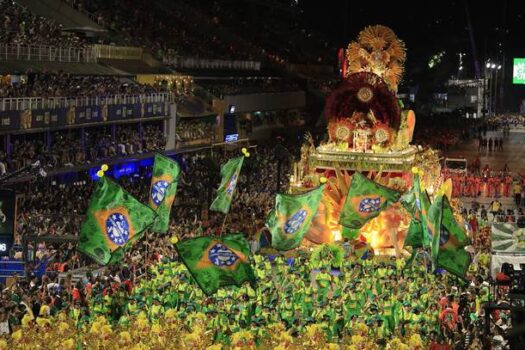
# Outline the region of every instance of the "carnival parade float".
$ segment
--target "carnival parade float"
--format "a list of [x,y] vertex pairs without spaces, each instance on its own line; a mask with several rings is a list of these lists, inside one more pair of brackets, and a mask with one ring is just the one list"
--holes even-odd
[[359,205],[366,210],[378,210],[377,214],[362,225],[342,225],[341,212],[347,199],[353,176],[357,171],[382,187],[405,193],[412,187],[415,168],[421,180],[421,185],[430,195],[438,191],[448,192],[447,184],[441,184],[439,157],[434,150],[411,144],[416,122],[415,112],[403,108],[403,104],[395,96],[403,74],[406,55],[404,44],[389,27],[378,25],[367,27],[361,31],[357,39],[348,45],[342,80],[327,97],[324,112],[328,126],[328,141],[316,146],[311,137],[307,136],[301,151],[301,159],[295,164],[290,187],[290,193],[302,193],[326,181],[324,192],[316,214],[305,237],[305,241],[318,244],[329,243],[346,238],[366,243],[377,253],[400,255],[412,215],[397,201],[387,206],[374,208],[374,199],[369,197]]

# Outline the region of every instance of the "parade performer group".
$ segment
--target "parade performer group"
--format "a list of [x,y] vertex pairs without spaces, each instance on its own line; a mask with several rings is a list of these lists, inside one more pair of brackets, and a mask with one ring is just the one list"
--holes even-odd
[[455,173],[451,172],[447,169],[443,169],[443,175],[444,179],[451,179],[453,186],[453,197],[490,197],[494,198],[503,197],[509,197],[513,196],[513,185],[518,182],[510,174],[500,175],[493,174],[488,170],[482,172],[481,176],[470,173]]

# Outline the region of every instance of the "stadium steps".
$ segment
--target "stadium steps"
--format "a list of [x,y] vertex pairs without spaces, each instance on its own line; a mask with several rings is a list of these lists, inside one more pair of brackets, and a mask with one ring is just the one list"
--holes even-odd
[[93,63],[66,63],[54,62],[32,61],[20,61],[9,60],[5,61],[2,61],[0,65],[0,74],[25,74],[28,70],[32,70],[33,72],[54,71],[62,71],[70,74],[77,75],[131,75],[124,71],[114,67]]
[[92,20],[86,15],[76,10],[61,0],[14,0],[19,4],[40,16],[51,19],[60,24],[66,29],[79,29],[95,31],[104,31],[106,30]]

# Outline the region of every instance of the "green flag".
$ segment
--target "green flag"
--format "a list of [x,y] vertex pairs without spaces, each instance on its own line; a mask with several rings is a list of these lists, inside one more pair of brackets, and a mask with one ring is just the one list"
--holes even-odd
[[222,237],[199,237],[184,240],[175,245],[177,252],[197,283],[206,295],[211,295],[218,289],[223,286],[234,285],[240,286],[247,281],[255,288],[255,276],[249,260],[250,251],[248,243],[242,234],[232,234]]
[[241,168],[244,160],[244,155],[236,158],[230,159],[227,163],[222,166],[220,171],[222,180],[220,186],[217,191],[217,195],[215,199],[210,206],[210,210],[221,212],[225,214],[229,212],[230,207],[232,199],[236,186]]
[[400,193],[387,187],[381,185],[367,178],[359,172],[355,172],[352,177],[352,180],[346,200],[342,210],[339,222],[342,225],[351,228],[360,228],[369,220],[379,215],[381,211],[391,204],[397,201],[400,197]]
[[445,195],[443,198],[441,228],[439,240],[438,266],[459,277],[464,278],[466,272],[471,262],[471,258],[468,252],[464,251],[464,247],[470,244],[470,240],[466,234],[463,228],[459,225],[454,217],[453,212],[448,199]]
[[155,159],[151,181],[148,204],[158,215],[153,225],[152,231],[166,233],[169,227],[170,211],[176,195],[178,179],[180,172],[180,168],[177,162],[160,154],[155,154]]
[[114,182],[103,176],[98,182],[92,195],[85,219],[81,227],[78,250],[93,258],[98,263],[104,265],[110,261],[113,252],[130,242],[135,241],[141,237],[145,229],[152,224],[156,217],[156,213],[150,208],[140,202]]
[[435,198],[433,203],[429,206],[428,211],[426,217],[427,222],[426,226],[432,236],[431,251],[431,258],[434,269],[437,268],[437,261],[439,249],[440,232],[441,226],[442,214],[443,200],[443,196],[439,196]]
[[418,222],[416,219],[412,218],[410,222],[406,237],[405,238],[404,242],[404,246],[410,246],[414,248],[422,247],[423,245],[423,239],[422,241],[423,235],[422,233],[423,231],[421,222]]
[[272,246],[279,250],[289,250],[298,246],[309,229],[311,222],[317,211],[325,186],[326,185],[322,185],[305,193],[297,194],[277,194],[276,196],[274,209],[269,213],[266,224],[270,231],[272,236]]
[[400,198],[399,202],[403,207],[412,217],[412,219],[416,220],[419,222],[421,221],[420,212],[417,201],[419,200],[419,196],[416,195],[416,190],[415,181],[414,179],[414,183],[410,190],[403,194]]

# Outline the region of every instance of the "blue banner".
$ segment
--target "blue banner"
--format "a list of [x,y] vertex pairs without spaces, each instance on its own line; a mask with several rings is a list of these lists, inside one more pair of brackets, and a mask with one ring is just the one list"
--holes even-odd
[[111,121],[117,121],[129,119],[138,119],[142,117],[141,110],[142,104],[127,104],[123,105],[108,105],[108,119]]
[[167,108],[167,104],[163,102],[158,102],[154,103],[147,103],[143,104],[143,118],[154,117],[168,116]]
[[86,106],[50,109],[40,109],[17,111],[0,111],[0,131],[9,131],[48,128],[56,128],[94,123],[103,123],[109,121],[119,121],[160,117],[166,117],[168,113],[168,104],[164,102],[155,102],[153,103],[144,103],[92,106]]
[[96,123],[103,122],[107,120],[107,110],[106,106],[85,106],[81,107],[75,107],[75,120],[73,124],[79,124]]
[[5,131],[18,130],[20,127],[20,112],[18,111],[0,111],[0,131]]
[[30,129],[52,127],[52,128],[65,125],[67,110],[66,108],[60,108],[58,109],[41,109],[31,110],[30,120],[27,121],[27,123],[24,123],[24,126],[29,126]]

